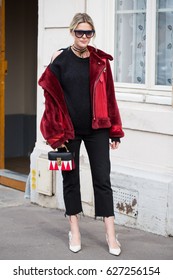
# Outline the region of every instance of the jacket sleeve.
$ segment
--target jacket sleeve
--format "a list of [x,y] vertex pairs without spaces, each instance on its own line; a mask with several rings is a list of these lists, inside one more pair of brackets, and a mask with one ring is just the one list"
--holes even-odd
[[109,61],[107,59],[107,86],[106,84],[107,91],[108,109],[108,113],[110,120],[111,124],[110,131],[110,138],[120,138],[124,136],[124,133],[122,129],[122,124],[118,106],[117,103],[115,94],[114,83],[112,75],[112,73]]
[[54,149],[62,145],[66,141],[70,139],[74,139],[74,129],[67,108],[64,97],[64,94],[60,85],[56,77],[52,72],[48,66],[40,78],[38,83],[44,91],[45,102],[45,106],[42,118],[41,117],[40,129],[43,136],[49,145]]
[[63,138],[64,134],[62,127],[62,123],[60,119],[61,113],[60,115],[59,108],[55,103],[55,102],[50,94],[46,91],[44,91],[45,101],[45,108],[41,121],[40,125],[40,129],[42,133],[43,137],[44,137],[48,144],[54,148],[56,148],[62,144],[64,140]]

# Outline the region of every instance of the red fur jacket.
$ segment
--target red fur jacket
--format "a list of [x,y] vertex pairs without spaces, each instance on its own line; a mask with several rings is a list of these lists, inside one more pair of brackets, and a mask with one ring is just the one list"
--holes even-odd
[[[110,55],[105,53],[102,51],[89,46],[90,56],[90,89],[92,104],[92,129],[109,128],[110,134],[110,138],[123,137],[124,135],[122,128],[121,120],[115,96],[114,88],[114,84],[109,61],[113,59]],[[67,108],[62,88],[57,78],[48,66],[39,80],[39,85],[44,89],[45,103],[45,109],[41,121],[40,128],[43,136],[51,147],[55,149],[69,139],[74,139],[74,129]]]

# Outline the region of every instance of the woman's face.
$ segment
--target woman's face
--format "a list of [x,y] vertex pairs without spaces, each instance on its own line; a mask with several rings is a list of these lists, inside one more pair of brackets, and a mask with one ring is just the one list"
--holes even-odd
[[[90,35],[90,34],[86,36],[86,34],[83,34],[83,36],[79,38],[77,36],[78,36],[77,31],[76,34],[75,36],[75,32],[76,30],[79,31],[89,31],[93,30],[91,25],[88,23],[85,22],[83,23],[78,24],[75,30],[75,31],[73,31],[72,30],[72,35],[74,39],[74,44],[77,48],[81,49],[86,48],[89,43],[90,43],[91,38],[92,37],[88,38]],[[80,32],[79,33],[80,36]]]

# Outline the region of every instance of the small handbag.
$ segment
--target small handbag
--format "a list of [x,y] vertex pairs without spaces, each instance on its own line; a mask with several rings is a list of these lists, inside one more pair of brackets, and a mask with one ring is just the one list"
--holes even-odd
[[65,146],[62,148],[60,148],[56,151],[52,151],[48,152],[48,159],[49,163],[48,168],[50,170],[56,170],[69,171],[75,169],[74,158],[74,153],[68,151],[67,147]]

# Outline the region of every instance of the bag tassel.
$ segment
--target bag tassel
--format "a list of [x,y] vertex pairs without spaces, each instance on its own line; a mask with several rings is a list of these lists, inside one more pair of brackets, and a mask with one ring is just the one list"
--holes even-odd
[[56,161],[50,161],[49,159],[48,164],[48,170],[52,170],[52,171],[56,170],[57,172],[57,170],[66,171],[70,171],[75,168],[74,160],[68,161],[63,161],[62,160],[61,165],[58,165]]

